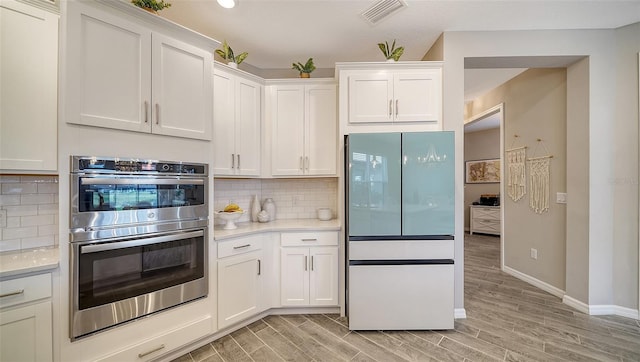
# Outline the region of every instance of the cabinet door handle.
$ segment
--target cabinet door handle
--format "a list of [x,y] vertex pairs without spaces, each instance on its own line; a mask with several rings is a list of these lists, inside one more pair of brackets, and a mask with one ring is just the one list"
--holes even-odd
[[15,291],[2,294],[0,294],[0,298],[8,297],[13,296],[24,294],[24,289],[20,289]]
[[257,275],[261,275],[261,260],[259,259],[257,259],[258,273]]
[[303,170],[304,168],[303,162],[303,158],[304,157],[300,156],[299,165],[300,163],[300,170]]
[[314,271],[314,256],[311,256],[311,271]]
[[307,271],[308,269],[308,258],[309,257],[305,256],[304,263],[304,270]]
[[148,355],[161,350],[165,348],[165,346],[166,345],[162,344],[161,345],[149,351],[141,353],[138,354],[138,358],[143,358]]
[[397,118],[399,110],[398,104],[398,100],[396,98],[395,107],[395,115]]
[[233,154],[231,154],[232,163],[232,167],[231,167],[232,169],[235,168],[235,155]]
[[317,241],[317,238],[304,238],[300,240],[304,242]]
[[240,160],[240,156],[241,155],[237,154],[237,166],[238,164],[237,168],[239,169],[241,168],[240,164],[241,166]]
[[391,118],[392,114],[392,102],[394,101],[390,100],[389,101],[389,118]]
[[236,250],[250,247],[252,245],[250,244],[247,244],[239,246],[234,246],[233,249]]
[[310,157],[306,156],[305,157],[306,170],[309,171],[309,158]]
[[159,103],[156,103],[156,124],[159,125],[160,121],[160,108]]
[[150,102],[146,101],[144,103],[145,120],[145,121],[143,122],[148,123],[149,119],[148,120],[149,103]]

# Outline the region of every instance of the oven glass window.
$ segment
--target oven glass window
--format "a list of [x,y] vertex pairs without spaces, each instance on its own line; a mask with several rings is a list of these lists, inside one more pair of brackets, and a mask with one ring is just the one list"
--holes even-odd
[[128,184],[88,185],[80,183],[80,190],[79,194],[80,198],[79,207],[80,212],[103,211],[115,211],[186,206],[204,205],[204,185],[193,185],[189,184],[171,185],[137,184]]
[[78,279],[78,303],[81,310],[138,296],[181,284],[204,277],[205,270],[204,263],[204,236],[194,237],[148,245],[122,248],[117,247],[118,242],[108,243],[114,248],[108,250],[84,253],[80,245]]

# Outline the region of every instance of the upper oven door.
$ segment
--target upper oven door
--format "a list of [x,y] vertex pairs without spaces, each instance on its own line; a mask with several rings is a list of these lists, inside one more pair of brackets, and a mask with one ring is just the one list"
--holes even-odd
[[179,221],[201,219],[206,219],[208,214],[206,205],[207,195],[207,177],[161,176],[93,175],[73,174],[71,182],[72,187],[70,227],[72,231],[77,229],[88,230],[97,228],[141,224],[152,222]]

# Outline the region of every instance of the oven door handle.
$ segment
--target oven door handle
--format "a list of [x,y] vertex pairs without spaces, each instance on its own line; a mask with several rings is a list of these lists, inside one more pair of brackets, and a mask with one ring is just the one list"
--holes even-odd
[[204,179],[161,178],[162,179],[155,178],[151,179],[147,178],[96,178],[82,177],[79,182],[83,185],[129,185],[133,184],[138,185],[140,184],[147,185],[203,185],[205,181]]
[[199,237],[204,235],[204,230],[199,230],[195,231],[161,236],[156,237],[136,239],[134,240],[120,241],[108,243],[92,245],[81,246],[80,254],[86,254],[105,251],[121,249],[129,247],[141,246],[184,239],[194,237]]

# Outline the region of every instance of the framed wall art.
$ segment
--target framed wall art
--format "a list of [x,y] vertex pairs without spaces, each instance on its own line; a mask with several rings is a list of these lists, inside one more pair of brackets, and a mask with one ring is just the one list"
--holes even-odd
[[500,183],[500,159],[484,159],[486,160],[465,161],[465,182],[469,184],[476,183]]

